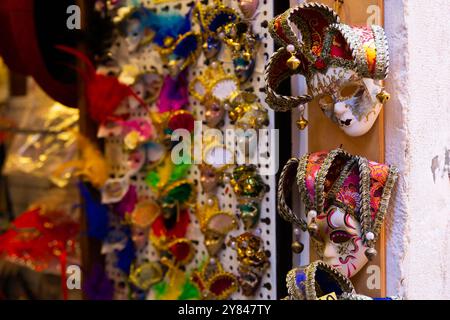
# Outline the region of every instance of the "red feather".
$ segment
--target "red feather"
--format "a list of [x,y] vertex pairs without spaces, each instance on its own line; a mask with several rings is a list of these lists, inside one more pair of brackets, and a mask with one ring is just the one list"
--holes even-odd
[[85,87],[85,95],[88,106],[88,111],[92,119],[99,123],[103,123],[110,119],[124,99],[129,97],[133,97],[144,106],[146,106],[146,104],[130,87],[119,82],[117,78],[112,76],[108,76],[97,73],[93,64],[85,54],[75,49],[63,46],[57,46],[58,49],[73,55],[79,59],[85,64],[86,70],[82,71],[78,68],[77,70],[83,78]]

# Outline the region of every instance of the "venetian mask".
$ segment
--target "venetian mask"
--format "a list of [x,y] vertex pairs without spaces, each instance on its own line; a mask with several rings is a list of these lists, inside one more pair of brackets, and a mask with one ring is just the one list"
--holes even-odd
[[214,37],[207,37],[206,42],[204,43],[202,47],[204,54],[207,59],[212,59],[216,57],[219,53],[221,49],[222,45],[222,44],[218,38]]
[[[304,129],[308,122],[303,118],[304,104],[315,98],[326,116],[334,122],[349,136],[361,136],[368,132],[376,121],[383,105],[389,98],[389,94],[384,90],[381,81],[388,77],[389,55],[386,37],[383,29],[376,25],[359,27],[351,26],[339,23],[339,18],[333,10],[323,5],[309,3],[300,5],[274,19],[270,27],[272,37],[284,46],[271,59],[266,70],[267,88],[267,103],[276,111],[287,111],[300,106],[301,119],[298,123],[300,129]],[[310,95],[291,97],[280,95],[277,91],[284,79],[296,74],[305,76]],[[297,39],[290,23],[296,24],[301,33],[301,40]]]
[[201,230],[205,238],[204,242],[208,252],[211,257],[216,256],[223,246],[226,235],[232,230],[237,228],[238,222],[235,216],[228,212],[220,210],[217,198],[210,198],[203,207],[197,210],[197,216],[200,223]]
[[255,58],[258,51],[260,40],[253,32],[251,29],[251,25],[244,21],[241,21],[229,24],[224,27],[220,37],[231,49],[233,62],[234,72],[240,83],[245,83],[251,76],[255,68]]
[[231,273],[223,271],[223,267],[217,259],[211,258],[209,262],[205,262],[203,266],[200,269],[193,272],[191,277],[192,281],[202,294],[203,299],[212,300],[224,300],[229,298],[238,288],[238,281],[235,276]]
[[217,171],[212,166],[208,165],[201,165],[200,168],[200,183],[204,192],[207,194],[211,194],[216,192],[215,191],[218,185],[219,181],[219,177]]
[[368,261],[365,252],[368,248],[363,241],[363,236],[360,223],[351,214],[336,206],[331,206],[326,213],[319,214],[315,220],[318,227],[317,232],[313,233],[312,238],[321,259],[326,263],[337,269],[349,278],[360,271],[365,266]]
[[[158,98],[162,88],[164,80],[162,76],[155,71],[149,73],[141,74],[136,76],[133,88],[134,92],[143,100],[150,104],[154,102]],[[137,109],[140,104],[136,99],[129,99],[129,107],[134,110]]]
[[363,135],[369,131],[373,125],[379,114],[383,105],[381,100],[378,96],[383,90],[382,85],[377,81],[367,78],[363,78],[354,71],[338,67],[339,68],[328,68],[326,74],[317,73],[311,77],[310,84],[311,91],[313,91],[320,107],[325,115],[334,122],[349,136],[359,136]]
[[134,244],[136,250],[140,250],[145,248],[147,241],[149,233],[149,229],[136,226],[132,226],[131,229],[131,238]]
[[[375,247],[390,197],[397,175],[397,171],[395,167],[370,161],[362,157],[353,156],[340,149],[336,149],[329,152],[319,152],[305,155],[302,159],[291,159],[283,170],[279,195],[279,210],[282,217],[310,233],[318,255],[327,263],[341,272],[347,277],[351,277],[358,273],[376,253]],[[285,195],[291,191],[290,186],[296,173],[298,178],[297,182],[307,214],[307,220],[303,221],[293,214],[286,204]]]
[[219,126],[223,122],[225,115],[225,110],[222,104],[218,99],[211,96],[205,98],[204,106],[205,108],[205,121],[207,126],[213,128],[215,128]]
[[102,197],[102,203],[107,204],[117,203],[121,201],[125,196],[130,186],[130,180],[128,174],[120,178],[111,178],[107,180],[104,186],[101,191]]
[[152,41],[155,35],[154,31],[146,25],[146,21],[149,19],[152,14],[146,9],[142,7],[136,9],[132,9],[129,7],[123,7],[118,10],[117,16],[113,21],[119,24],[119,28],[124,35],[126,36],[125,40],[127,44],[128,52],[134,52],[141,46]]
[[316,261],[307,266],[298,267],[291,270],[286,277],[287,287],[289,295],[289,300],[341,300],[344,296],[356,294],[351,281],[330,265],[321,261]]
[[246,229],[251,229],[258,223],[260,215],[260,204],[265,194],[268,190],[268,186],[265,184],[256,167],[243,165],[235,168],[230,182],[238,201],[238,208],[243,222]]
[[247,19],[249,19],[253,18],[256,12],[259,5],[259,0],[238,0],[239,7],[242,12]]
[[269,122],[269,118],[267,110],[258,102],[258,98],[255,94],[247,92],[242,92],[234,98],[231,102],[231,109],[229,112],[230,122],[238,128],[245,130],[249,129],[253,129],[257,130],[263,127],[263,126],[267,126]]
[[230,100],[236,95],[239,90],[239,80],[234,76],[227,74],[221,64],[217,62],[213,62],[211,65],[204,69],[200,75],[194,78],[189,87],[190,94],[193,96],[203,104],[205,108],[205,123],[209,126],[207,127],[215,128],[222,124],[225,114],[225,106],[228,105]]
[[150,289],[152,285],[153,285],[161,281],[163,277],[163,270],[161,264],[157,262],[144,262],[139,264],[132,264],[129,279],[132,284],[136,287],[140,289],[145,291]]
[[195,5],[194,16],[198,21],[201,27],[203,40],[203,50],[204,54],[207,59],[212,59],[216,57],[220,51],[222,46],[222,43],[219,37],[220,31],[227,25],[237,20],[238,16],[234,9],[223,5],[212,5],[206,6],[199,2]]
[[141,250],[146,246],[150,228],[153,223],[161,213],[161,209],[159,205],[154,201],[142,201],[136,204],[134,210],[130,213],[131,233],[132,233],[131,237],[134,244],[136,250]]
[[239,282],[242,292],[246,296],[252,296],[259,287],[263,274],[270,264],[268,253],[264,249],[263,240],[258,236],[247,232],[235,238],[233,237],[230,239],[229,244],[233,249],[237,251],[237,255],[239,263],[238,271],[239,273]]
[[175,78],[178,75],[189,66],[195,63],[197,59],[201,52],[201,47],[202,39],[200,34],[189,31],[184,34],[179,36],[177,40],[172,44],[167,47],[161,48],[160,52],[169,69],[170,75]]

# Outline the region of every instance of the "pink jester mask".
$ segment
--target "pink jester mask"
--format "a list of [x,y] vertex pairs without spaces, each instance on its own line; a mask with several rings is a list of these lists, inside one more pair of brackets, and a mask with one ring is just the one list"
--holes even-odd
[[[393,186],[397,177],[397,171],[395,167],[377,163],[358,156],[353,156],[340,149],[336,149],[329,152],[319,152],[306,155],[300,159],[291,159],[285,167],[280,181],[279,198],[279,210],[282,217],[295,224],[303,230],[310,233],[313,245],[319,257],[326,263],[336,268],[347,277],[352,277],[362,269],[372,257],[376,255],[375,245],[378,238],[387,208]],[[306,221],[295,216],[287,206],[285,200],[285,194],[290,190],[291,178],[297,171],[297,182],[301,196],[307,212]]]

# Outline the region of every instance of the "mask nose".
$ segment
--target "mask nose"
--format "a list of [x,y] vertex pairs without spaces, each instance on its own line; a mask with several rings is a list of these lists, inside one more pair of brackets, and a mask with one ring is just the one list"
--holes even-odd
[[334,112],[337,117],[341,116],[346,110],[346,106],[345,102],[337,102],[334,107]]
[[337,258],[338,256],[335,246],[330,242],[326,242],[324,250],[323,255],[324,260],[333,259],[333,258]]

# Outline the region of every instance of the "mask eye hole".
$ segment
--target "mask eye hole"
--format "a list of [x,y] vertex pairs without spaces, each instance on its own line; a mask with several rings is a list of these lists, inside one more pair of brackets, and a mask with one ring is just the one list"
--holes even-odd
[[348,99],[353,97],[360,91],[361,87],[361,86],[355,83],[350,83],[352,84],[348,84],[343,87],[340,92],[340,96],[345,99]]
[[319,98],[318,102],[320,106],[326,107],[330,106],[334,104],[334,100],[332,96],[327,94],[325,94]]
[[330,235],[330,240],[334,243],[338,244],[346,242],[350,240],[353,236],[349,233],[345,231],[339,230],[335,230],[337,231],[333,231]]

